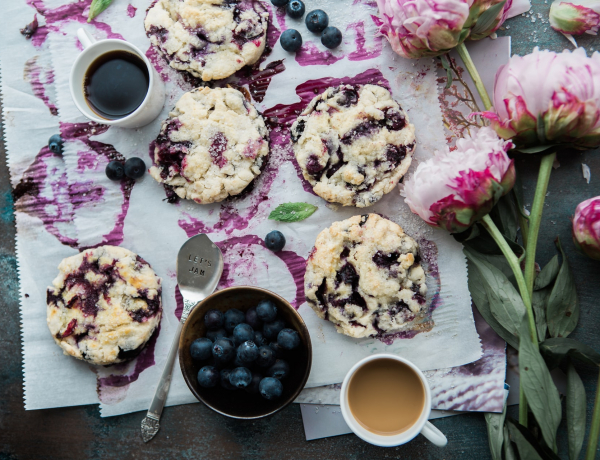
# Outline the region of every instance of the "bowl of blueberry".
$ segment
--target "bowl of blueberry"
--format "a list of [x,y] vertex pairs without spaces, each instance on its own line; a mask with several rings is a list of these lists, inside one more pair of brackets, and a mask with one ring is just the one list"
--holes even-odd
[[229,417],[241,419],[253,419],[268,416],[280,410],[292,402],[304,387],[310,373],[312,358],[312,349],[308,330],[302,318],[286,300],[270,291],[258,287],[240,286],[218,291],[201,302],[190,314],[183,327],[180,340],[179,359],[183,376],[188,386],[196,398],[215,411]]

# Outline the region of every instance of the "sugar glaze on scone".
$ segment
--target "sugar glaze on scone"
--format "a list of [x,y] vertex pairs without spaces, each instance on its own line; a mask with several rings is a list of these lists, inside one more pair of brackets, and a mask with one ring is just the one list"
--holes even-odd
[[355,338],[361,338],[411,330],[416,316],[425,314],[427,289],[425,273],[420,263],[419,247],[416,241],[404,233],[399,225],[376,214],[354,217],[334,223],[318,235],[313,251],[308,259],[305,277],[305,292],[308,303],[320,318],[331,321],[339,332]]
[[260,174],[269,154],[268,131],[262,117],[240,91],[232,88],[212,88],[203,87],[184,94],[180,99],[166,121],[162,125],[154,151],[154,164],[149,171],[154,179],[170,188],[180,198],[193,200],[199,203],[209,203],[218,202],[240,193]]
[[415,130],[408,117],[386,88],[376,85],[369,84],[362,86],[345,85],[329,88],[320,95],[315,97],[291,127],[291,137],[296,158],[306,180],[310,182],[315,193],[329,202],[336,202],[346,206],[368,207],[381,199],[383,195],[393,190],[409,168],[415,146]]
[[64,259],[59,265],[59,274],[47,291],[47,323],[54,339],[66,354],[93,364],[104,365],[122,362],[137,356],[159,325],[162,311],[161,298],[161,280],[146,261],[127,249],[113,246],[101,246]]
[[254,64],[261,56],[265,47],[269,13],[259,0],[240,0],[236,1],[218,0],[158,0],[149,9],[144,22],[145,30],[151,42],[167,59],[170,66],[178,70],[186,71],[205,81],[227,78],[244,66]]

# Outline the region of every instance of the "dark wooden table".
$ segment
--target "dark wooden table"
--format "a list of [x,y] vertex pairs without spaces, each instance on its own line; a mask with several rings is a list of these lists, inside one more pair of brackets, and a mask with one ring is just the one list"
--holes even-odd
[[[161,421],[162,428],[158,436],[146,446],[140,438],[141,412],[112,418],[101,418],[97,406],[90,406],[31,411],[24,411],[17,267],[14,242],[15,232],[11,190],[5,160],[2,126],[0,126],[0,460],[27,459],[177,459],[305,459],[369,459],[388,458],[481,460],[490,458],[484,417],[479,414],[468,414],[438,420],[434,422],[447,436],[450,444],[444,449],[435,448],[420,436],[407,445],[389,449],[374,447],[351,435],[323,439],[309,442],[305,441],[299,406],[294,404],[274,416],[259,421],[247,422],[227,419],[198,404],[167,408]],[[553,239],[560,235],[576,278],[581,308],[580,323],[573,336],[600,351],[600,262],[594,262],[576,253],[571,242],[570,218],[577,204],[587,198],[600,195],[600,152],[596,151],[559,155],[560,167],[553,172],[545,207],[537,259],[544,265],[555,253]],[[508,21],[509,30],[500,31],[498,35],[512,35],[513,54],[527,54],[536,46],[557,51],[570,47],[566,39],[549,28],[547,20],[551,1],[533,0],[533,17],[518,17]],[[527,203],[531,202],[539,160],[534,156],[517,160],[517,168],[523,173]],[[588,426],[590,418],[598,375],[595,369],[579,368],[588,397]],[[588,50],[598,48],[600,43],[596,37],[586,36],[577,41]],[[591,167],[592,177],[589,186],[582,177],[581,162]],[[565,426],[560,428],[561,458],[566,458]],[[512,416],[516,417],[516,411],[511,407]]]

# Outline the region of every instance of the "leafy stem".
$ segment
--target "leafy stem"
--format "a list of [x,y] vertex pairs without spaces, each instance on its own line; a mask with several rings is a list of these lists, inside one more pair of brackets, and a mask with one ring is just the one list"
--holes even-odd
[[600,371],[596,391],[595,402],[593,411],[588,443],[585,460],[594,460],[596,457],[596,453],[599,435],[600,435]]
[[472,79],[479,94],[486,110],[490,110],[492,107],[492,103],[479,74],[476,68],[464,43],[461,43],[456,49]]

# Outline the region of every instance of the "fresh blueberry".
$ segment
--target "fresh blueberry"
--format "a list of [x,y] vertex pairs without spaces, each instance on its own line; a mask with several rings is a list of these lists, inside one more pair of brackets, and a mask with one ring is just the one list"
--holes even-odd
[[126,176],[130,178],[135,179],[141,178],[144,174],[146,170],[146,166],[144,162],[141,158],[133,157],[126,160],[124,167],[124,172]]
[[287,29],[281,34],[280,39],[280,43],[282,47],[285,51],[292,52],[296,52],[301,46],[303,41],[301,34],[297,30],[293,29]]
[[208,330],[217,330],[223,327],[224,320],[224,316],[222,312],[217,310],[212,309],[206,312],[204,317],[204,321],[205,325]]
[[243,362],[249,364],[255,361],[259,354],[259,349],[256,344],[252,341],[246,341],[239,346],[237,350],[237,358]]
[[111,180],[116,181],[121,180],[124,176],[124,166],[120,161],[114,160],[108,163],[106,167],[105,172],[106,176]]
[[271,367],[275,362],[276,359],[274,351],[270,347],[266,346],[261,346],[258,351],[258,356],[255,362],[257,366],[265,368]]
[[284,328],[279,333],[277,337],[277,342],[280,347],[286,350],[291,350],[299,346],[300,342],[300,338],[298,332],[292,329]]
[[193,360],[198,361],[203,361],[208,359],[212,356],[212,352],[213,344],[211,340],[207,338],[199,338],[194,340],[190,346],[190,353]]
[[277,316],[277,308],[274,302],[267,300],[261,300],[258,304],[256,308],[256,312],[259,319],[264,322],[271,322],[275,320]]
[[259,392],[259,386],[260,382],[263,378],[264,377],[260,374],[254,371],[252,371],[252,379],[250,383],[245,389],[248,393],[254,394],[258,394]]
[[226,369],[222,369],[220,372],[220,381],[221,387],[222,387],[228,390],[234,390],[237,388],[231,384],[229,378],[232,371],[232,369],[228,368]]
[[226,337],[227,337],[227,333],[225,329],[221,328],[220,329],[214,330],[210,330],[206,332],[206,338],[208,338],[212,341],[214,342],[217,338]]
[[262,397],[269,400],[273,400],[277,399],[281,396],[283,389],[283,385],[279,380],[272,377],[264,377],[260,382],[259,387],[259,391]]
[[305,23],[307,27],[311,32],[318,33],[322,32],[328,25],[329,21],[328,15],[321,9],[317,9],[312,11],[308,13],[305,19]]
[[63,152],[63,144],[64,142],[62,138],[59,134],[56,134],[51,136],[48,142],[48,146],[49,150],[55,154],[61,155]]
[[212,352],[213,357],[222,361],[229,361],[234,358],[235,354],[235,347],[234,343],[231,339],[223,337],[216,339],[213,345]]
[[229,380],[232,385],[237,388],[244,388],[248,386],[251,382],[252,378],[252,374],[250,370],[244,367],[238,367],[233,369],[229,375]]
[[236,345],[240,345],[245,342],[254,340],[254,331],[251,326],[245,323],[240,323],[234,328],[233,333],[233,339]]
[[281,347],[279,345],[275,340],[268,345],[274,352],[276,358],[281,358],[285,355],[285,350]]
[[275,319],[274,321],[263,324],[263,335],[266,339],[271,340],[276,340],[279,333],[285,327],[285,323],[280,319]]
[[261,331],[255,331],[254,336],[254,343],[259,347],[264,345],[268,345],[268,343],[266,339],[264,337]]
[[216,386],[220,379],[220,373],[215,367],[211,366],[203,366],[199,371],[197,375],[197,379],[198,383],[201,387],[210,388]]
[[267,234],[265,240],[265,244],[267,248],[274,252],[278,252],[282,250],[286,244],[286,240],[284,236],[280,231],[274,230]]
[[224,317],[224,326],[228,333],[232,333],[235,327],[240,323],[244,322],[245,318],[245,314],[241,311],[237,309],[230,309],[225,312]]
[[288,2],[290,0],[271,0],[271,2],[274,6],[281,7],[285,6]]
[[250,325],[254,330],[259,330],[262,326],[262,322],[258,316],[256,311],[256,307],[252,307],[247,310],[245,315],[246,317],[246,323]]
[[242,361],[237,353],[234,359],[231,363],[231,364],[234,368],[241,367],[246,367],[248,364]]
[[321,36],[321,41],[324,46],[330,49],[334,49],[340,45],[342,41],[342,34],[340,30],[335,27],[329,26],[324,29]]
[[266,370],[265,375],[269,377],[273,377],[280,380],[288,376],[290,371],[290,367],[288,363],[281,359],[277,359],[273,365]]
[[292,0],[287,4],[286,9],[286,11],[289,16],[293,18],[299,18],[303,16],[305,12],[305,7],[304,3],[300,0]]

